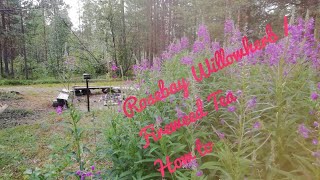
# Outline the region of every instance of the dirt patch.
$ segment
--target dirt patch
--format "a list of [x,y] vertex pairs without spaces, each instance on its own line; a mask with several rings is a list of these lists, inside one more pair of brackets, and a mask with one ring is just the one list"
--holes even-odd
[[9,106],[0,116],[0,129],[13,127],[19,125],[30,124],[44,120],[50,111],[52,111],[55,109],[50,109],[53,96],[57,93],[51,88],[39,88],[27,86],[16,87],[10,88],[11,87],[4,88],[0,88],[0,98],[1,104],[5,104]]
[[[0,88],[0,103],[9,105],[2,115],[0,113],[0,129],[4,128],[8,128],[20,125],[31,124],[37,122],[41,122],[47,120],[51,117],[50,114],[55,113],[55,108],[52,107],[53,100],[58,96],[59,92],[64,86],[59,87],[31,86],[17,86],[13,87],[8,87]],[[110,107],[105,106],[102,99],[106,95],[100,91],[102,90],[94,90],[90,96],[90,110],[102,110],[112,108],[118,108],[118,106],[114,106]],[[73,100],[74,105],[79,111],[87,112],[87,100],[86,96],[76,96]],[[72,103],[71,98],[68,103]]]
[[0,129],[5,128],[11,127],[19,125],[27,124],[31,123],[36,120],[37,115],[38,114],[32,111],[21,109],[7,109],[1,114],[0,115]]
[[0,100],[2,101],[7,100],[20,99],[23,97],[21,97],[19,92],[11,91],[10,92],[0,91]]

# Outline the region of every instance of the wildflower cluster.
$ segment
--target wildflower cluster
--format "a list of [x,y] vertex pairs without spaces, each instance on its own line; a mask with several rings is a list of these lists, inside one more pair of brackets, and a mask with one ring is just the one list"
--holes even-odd
[[186,164],[182,165],[182,168],[187,169],[196,170],[196,176],[201,176],[203,175],[203,171],[199,170],[197,170],[199,166],[197,161],[198,160],[194,159],[193,160]]
[[[298,132],[301,136],[302,137],[307,140],[311,140],[309,141],[315,146],[319,145],[320,134],[319,127],[319,123],[320,122],[316,121],[311,125],[313,126],[308,127],[303,123],[299,125],[298,130]],[[314,152],[313,151],[313,155],[318,158],[320,158],[316,155],[320,152],[318,151]]]
[[101,178],[101,171],[97,171],[95,170],[95,166],[91,166],[89,171],[83,171],[79,170],[75,172],[76,176],[80,177],[81,180],[85,180],[87,178],[91,179],[94,178]]

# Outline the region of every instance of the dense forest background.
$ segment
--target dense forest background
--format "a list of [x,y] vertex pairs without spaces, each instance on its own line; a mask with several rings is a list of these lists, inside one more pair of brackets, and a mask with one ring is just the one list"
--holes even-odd
[[191,43],[197,39],[196,32],[200,24],[208,25],[212,40],[224,42],[224,22],[228,19],[233,19],[238,28],[252,40],[263,36],[265,24],[271,23],[276,33],[282,31],[283,16],[309,16],[315,19],[315,35],[319,39],[320,21],[320,0],[314,0],[176,0],[82,0],[83,8],[79,17],[80,26],[72,29],[72,24],[68,15],[68,7],[63,0],[0,0],[0,79],[35,79],[51,77],[58,78],[68,72],[79,74],[86,72],[96,75],[105,75],[115,66],[120,67],[116,73],[120,75],[120,68],[126,76],[131,76],[133,65],[144,63],[151,66],[157,57],[165,56],[165,51],[171,42],[186,36]]

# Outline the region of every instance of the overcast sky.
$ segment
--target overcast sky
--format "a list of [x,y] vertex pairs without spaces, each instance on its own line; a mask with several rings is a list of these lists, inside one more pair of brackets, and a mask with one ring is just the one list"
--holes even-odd
[[68,13],[71,20],[73,24],[73,28],[77,29],[79,26],[79,9],[81,9],[81,0],[64,0],[64,2],[70,6],[69,12]]

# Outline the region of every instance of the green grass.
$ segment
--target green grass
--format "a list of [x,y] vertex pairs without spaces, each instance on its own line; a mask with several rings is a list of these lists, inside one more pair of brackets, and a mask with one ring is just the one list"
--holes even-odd
[[[1,79],[0,82],[0,86],[11,86],[28,85],[47,84],[60,84],[65,83],[61,80],[52,78],[48,78],[48,79],[29,80],[11,79]],[[85,81],[81,78],[75,78],[71,80],[70,83],[85,83]],[[91,82],[102,83],[109,82],[107,79],[92,79]],[[121,82],[121,79],[114,79],[110,82]]]
[[37,139],[39,138],[36,133],[39,129],[40,125],[30,125],[26,126],[20,126],[13,128],[4,129],[0,131],[0,177],[5,177],[12,176],[16,178],[19,174],[21,175],[24,170],[29,166],[28,160],[33,158],[36,154],[37,150]]
[[[72,162],[68,158],[71,152],[73,139],[72,139],[65,123],[69,117],[69,112],[67,111],[61,115],[62,121],[57,120],[58,116],[56,113],[52,113],[42,122],[38,124],[19,126],[0,130],[0,180],[5,179],[23,179],[25,170],[33,170],[37,168],[42,172],[46,173],[53,172],[58,173],[57,177],[61,177],[64,175],[57,170],[60,169],[65,170],[64,167],[68,167],[67,171],[76,171],[76,168],[69,164]],[[94,111],[95,117],[95,123],[92,122],[92,113],[82,113],[82,118],[80,122],[80,128],[85,131],[85,136],[81,143],[85,144],[92,151],[86,155],[87,166],[95,164],[97,169],[101,169],[106,168],[106,155],[104,150],[107,146],[104,140],[102,132],[107,128],[104,119],[104,117],[109,115],[116,110],[102,110]],[[67,150],[65,149],[68,144],[72,145]],[[94,139],[97,139],[96,144]],[[97,157],[96,154],[100,154]]]

